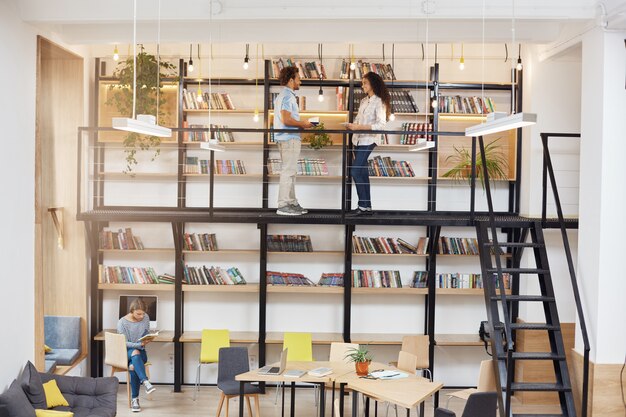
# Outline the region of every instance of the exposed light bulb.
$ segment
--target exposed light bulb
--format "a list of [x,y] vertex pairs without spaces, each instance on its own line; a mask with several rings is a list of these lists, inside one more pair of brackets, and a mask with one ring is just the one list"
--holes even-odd
[[324,101],[324,97],[322,88],[320,87],[318,94],[318,100],[319,102],[323,102]]
[[433,98],[431,104],[433,108],[436,108],[437,106],[437,98]]
[[199,85],[198,88],[196,97],[196,101],[200,103],[203,101],[203,97],[201,89]]
[[394,113],[391,113],[389,117],[389,121],[394,121],[396,117]]
[[356,64],[355,62],[351,62],[350,65],[350,70],[355,70],[356,68]]
[[194,68],[193,64],[193,60],[190,58],[187,68],[189,73],[193,72]]
[[459,68],[460,70],[464,70],[465,66],[465,61],[463,56],[462,55],[459,61]]
[[117,45],[115,45],[113,56],[113,60],[116,61],[120,60],[119,59],[119,53]]
[[253,120],[254,122],[258,122],[259,120],[259,111],[255,109],[254,116],[253,115]]
[[249,67],[249,59],[247,56],[244,60],[243,67],[244,70],[247,70]]
[[519,59],[518,57],[516,68],[519,71],[521,71],[523,68],[521,57]]

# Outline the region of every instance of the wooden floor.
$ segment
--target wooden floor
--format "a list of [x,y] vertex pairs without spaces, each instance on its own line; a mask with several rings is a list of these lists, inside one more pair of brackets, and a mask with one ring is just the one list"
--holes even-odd
[[[117,417],[129,417],[144,414],[157,417],[164,416],[200,416],[204,417],[215,416],[220,392],[214,387],[201,387],[197,400],[193,402],[193,387],[186,387],[182,393],[174,393],[171,386],[158,386],[156,391],[148,399],[142,389],[140,396],[142,413],[132,413],[128,407],[126,385],[120,384],[118,399]],[[316,411],[312,389],[303,388],[296,390],[296,417],[316,417]],[[275,392],[274,388],[269,388],[266,395],[261,397],[261,415],[266,417],[281,416],[280,400],[278,405],[274,405]],[[522,406],[514,404],[513,413],[559,413],[558,407],[533,406]],[[452,399],[448,407],[459,416],[463,414],[464,400]],[[238,417],[238,399],[231,399],[229,416]],[[432,417],[434,413],[432,399],[426,402],[426,410],[425,417]],[[349,396],[345,402],[346,416],[351,416],[351,400]],[[285,415],[289,416],[289,393],[286,389],[286,404]],[[441,395],[440,406],[445,406],[447,400],[445,389]],[[330,396],[327,396],[326,416],[330,416]],[[382,404],[379,408],[379,416],[384,417],[386,406]],[[406,417],[406,411],[398,409],[398,417]],[[389,411],[389,416],[396,417],[392,407]],[[222,410],[222,417],[226,417],[225,406]],[[416,410],[412,410],[411,416],[417,416]],[[374,417],[373,406],[370,415]],[[244,415],[247,417],[247,409]]]

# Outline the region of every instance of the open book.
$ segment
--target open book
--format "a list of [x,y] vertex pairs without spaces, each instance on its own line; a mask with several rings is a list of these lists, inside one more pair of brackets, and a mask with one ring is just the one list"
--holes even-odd
[[139,342],[149,340],[151,341],[159,335],[160,330],[156,330],[154,331],[150,331],[152,332],[146,335],[145,335],[138,340]]

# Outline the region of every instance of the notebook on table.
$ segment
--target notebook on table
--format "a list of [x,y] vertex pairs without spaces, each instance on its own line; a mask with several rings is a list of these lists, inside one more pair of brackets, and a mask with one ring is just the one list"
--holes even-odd
[[287,348],[282,351],[280,359],[280,365],[279,367],[268,365],[263,367],[258,370],[258,374],[263,375],[280,375],[285,371],[287,359],[287,354],[288,350]]

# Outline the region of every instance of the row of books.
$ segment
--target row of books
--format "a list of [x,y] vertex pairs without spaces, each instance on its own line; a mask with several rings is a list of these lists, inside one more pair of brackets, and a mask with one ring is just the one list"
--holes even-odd
[[[299,159],[297,163],[297,175],[304,176],[325,176],[329,175],[328,167],[325,159],[319,158],[306,158],[302,159]],[[268,173],[271,175],[275,175],[280,174],[282,163],[280,159],[268,159]]]
[[412,169],[410,162],[406,161],[400,161],[392,160],[391,157],[386,157],[376,156],[368,161],[368,171],[370,176],[379,177],[415,177],[415,173]]
[[245,285],[246,281],[240,271],[235,267],[228,268],[200,266],[202,267],[194,267],[186,265],[184,267],[184,282],[191,285]]
[[484,97],[484,102],[482,97],[474,96],[469,97],[455,96],[440,96],[438,102],[439,112],[446,113],[477,114],[484,114],[494,112],[496,108],[493,100],[489,97]]
[[270,271],[266,271],[266,276],[267,284],[274,285],[306,286],[315,286],[315,284],[308,278],[302,274]]
[[327,79],[327,77],[324,65],[319,61],[311,61],[303,63],[292,58],[280,58],[276,60],[272,60],[271,74],[269,75],[273,78],[278,78],[281,70],[285,67],[294,66],[298,68],[300,77],[302,79],[320,79],[320,75],[322,79]]
[[[413,131],[428,132],[433,130],[432,123],[402,123],[402,131]],[[426,134],[416,133],[409,134],[402,134],[400,137],[400,145],[413,145],[418,143],[420,139],[424,139],[428,136]]]
[[130,250],[143,250],[144,246],[139,236],[133,235],[131,228],[127,228],[124,230],[120,229],[116,232],[106,230],[102,230],[99,234],[99,242],[100,248],[109,250],[113,249]]
[[362,270],[352,270],[352,287],[358,288],[359,287],[384,288],[402,288],[402,284],[400,272],[396,270],[388,271]]
[[[245,167],[244,162],[240,160],[215,160],[214,173],[222,175],[242,175],[247,173]],[[184,174],[209,174],[209,160],[200,159],[197,157],[187,156],[185,161],[184,170]]]
[[229,126],[224,125],[219,125],[213,124],[209,125],[195,124],[190,124],[186,121],[183,122],[183,127],[208,129],[205,131],[189,132],[185,132],[183,136],[185,142],[207,142],[211,139],[221,142],[233,142],[235,141],[233,133],[220,130]]
[[343,287],[344,283],[343,282],[343,273],[323,273],[317,285],[320,286],[336,286]]
[[[442,288],[465,289],[479,289],[483,288],[483,283],[481,274],[463,273],[437,273],[435,276],[436,288]],[[428,271],[415,271],[413,278],[411,282],[410,286],[414,288],[427,288]],[[507,273],[503,273],[503,278],[505,289],[510,289],[510,275]]]
[[312,252],[313,250],[310,235],[267,235],[267,250],[273,252]]
[[[299,95],[295,97],[300,111],[306,111],[306,97],[302,95]],[[279,93],[270,93],[270,98],[269,109],[274,109],[275,107],[275,101]]]
[[[359,60],[355,62],[354,77],[356,79],[361,79],[367,72],[373,72],[381,76],[385,80],[396,80],[392,65],[388,63],[370,63]],[[342,62],[340,72],[340,79],[350,79],[350,60],[344,59]]]
[[171,275],[166,276],[163,280],[156,273],[152,267],[145,268],[139,267],[113,266],[108,266],[100,265],[99,276],[99,283],[119,284],[148,284],[171,283],[170,281]]
[[377,237],[365,237],[353,236],[352,239],[353,249],[353,253],[370,253],[375,254],[379,253],[390,254],[400,254],[404,253],[411,254],[415,254],[418,248],[399,238]]
[[200,95],[186,89],[183,89],[183,109],[188,110],[217,109],[222,110],[236,110],[236,108],[229,94],[230,93],[212,93],[204,92]]
[[184,250],[191,251],[217,251],[218,247],[215,233],[210,234],[206,233],[198,234],[194,233],[184,233]]

